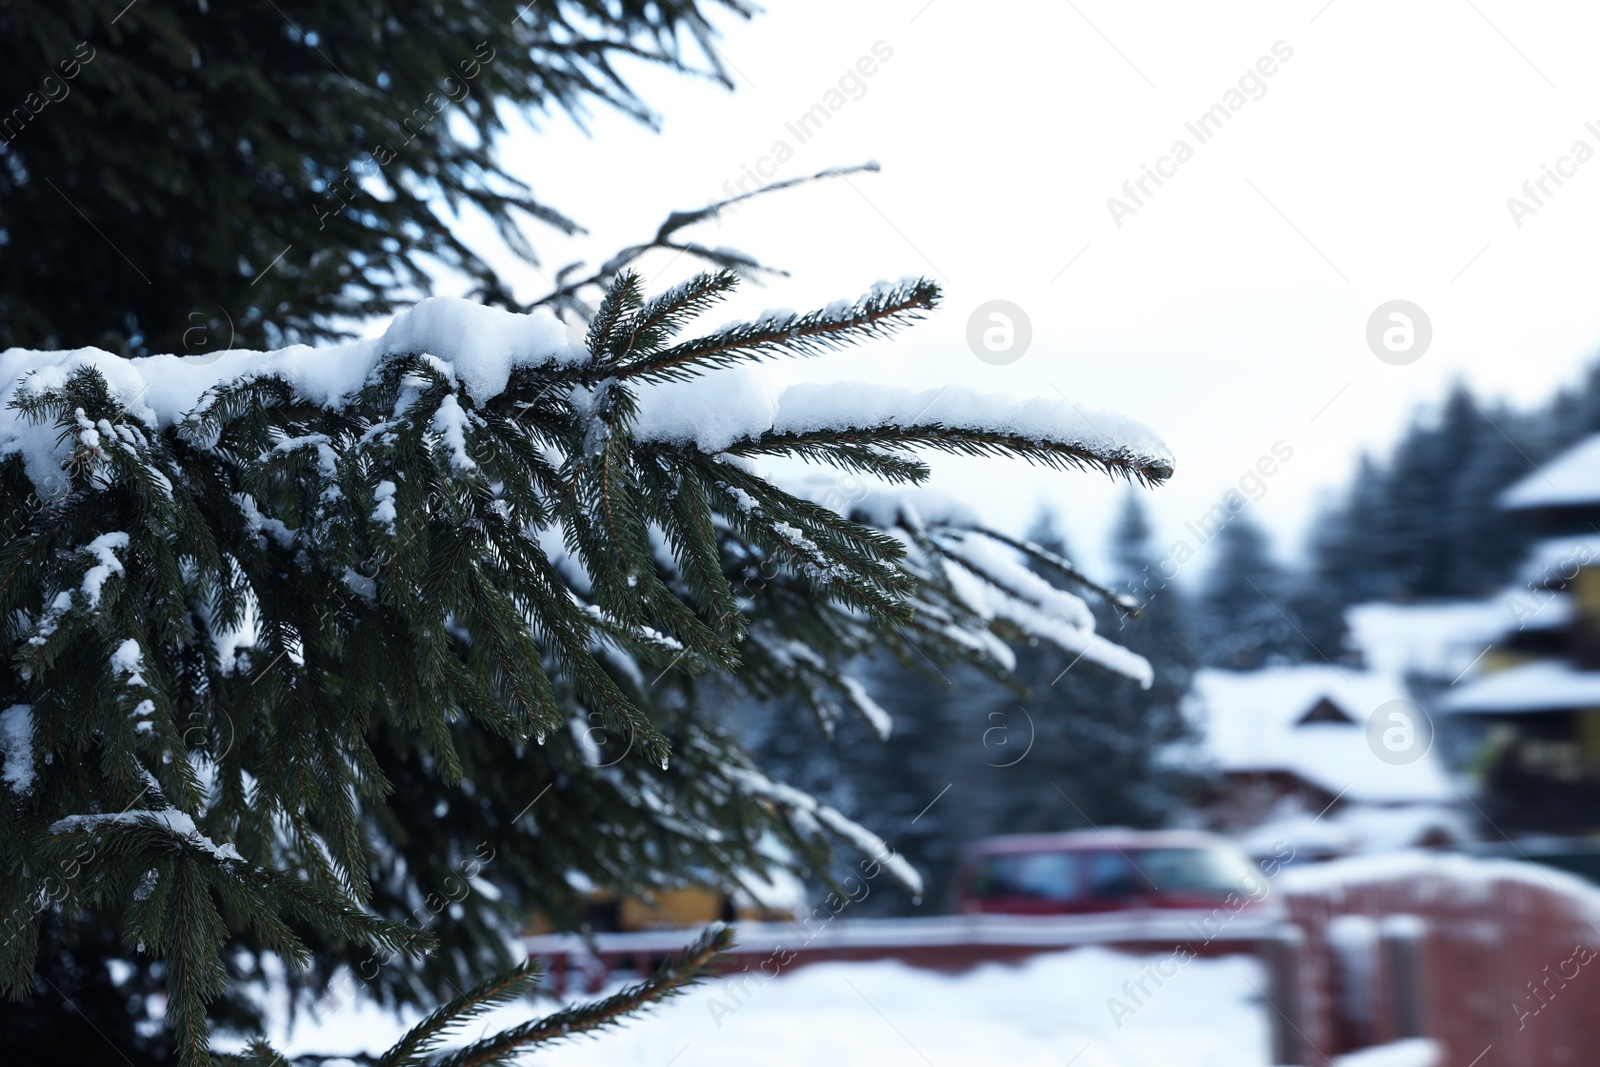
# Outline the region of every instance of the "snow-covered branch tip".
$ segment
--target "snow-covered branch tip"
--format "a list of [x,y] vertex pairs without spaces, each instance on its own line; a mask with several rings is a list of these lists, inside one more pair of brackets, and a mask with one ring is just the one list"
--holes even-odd
[[1072,582],[1097,595],[1129,616],[1136,618],[1140,616],[1144,604],[1136,597],[1113,590],[1091,579],[1069,560],[1030,540],[1018,539],[989,527],[980,525],[973,528],[976,532],[1007,546],[1042,564]]
[[729,375],[689,383],[672,381],[640,392],[636,434],[640,439],[690,443],[704,452],[742,456],[789,455],[911,483],[925,481],[929,468],[908,456],[920,450],[962,455],[1012,457],[1055,469],[1090,469],[1150,485],[1161,484],[1173,474],[1173,457],[1163,442],[1144,425],[1110,412],[1089,412],[1065,399],[1012,397],[951,386],[927,390],[860,382],[804,383],[783,387],[753,376]]

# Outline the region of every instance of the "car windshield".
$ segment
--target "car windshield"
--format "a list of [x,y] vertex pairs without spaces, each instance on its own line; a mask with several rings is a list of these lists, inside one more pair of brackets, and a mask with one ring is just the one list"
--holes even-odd
[[1248,894],[1252,886],[1260,880],[1246,857],[1229,849],[1217,848],[1158,848],[1140,850],[1134,859],[1142,873],[1163,893],[1189,893],[1220,896],[1233,892]]
[[1016,897],[1065,902],[1078,896],[1078,856],[1069,852],[1034,852],[983,856],[976,861],[972,895],[981,898]]
[[1131,897],[1143,892],[1150,884],[1133,865],[1127,856],[1117,851],[1098,851],[1089,853],[1089,892],[1092,897],[1103,899],[1117,899]]

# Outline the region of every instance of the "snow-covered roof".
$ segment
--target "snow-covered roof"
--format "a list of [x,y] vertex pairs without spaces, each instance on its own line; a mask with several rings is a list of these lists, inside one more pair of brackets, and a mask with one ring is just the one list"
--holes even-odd
[[1482,600],[1403,604],[1375,602],[1350,606],[1344,613],[1349,645],[1360,653],[1366,668],[1380,674],[1401,675],[1412,673],[1448,680],[1458,677],[1485,649],[1518,621],[1501,598]]
[[1499,502],[1502,509],[1515,510],[1600,504],[1600,434],[1594,434],[1562,453],[1500,494]]
[[1471,825],[1454,806],[1447,804],[1413,804],[1397,807],[1351,805],[1323,814],[1304,808],[1297,800],[1286,799],[1268,820],[1244,833],[1239,842],[1253,856],[1268,856],[1283,843],[1288,843],[1299,855],[1313,856],[1320,852],[1342,855],[1372,854],[1422,846],[1431,839],[1441,837],[1453,842],[1470,842],[1475,836]]
[[1536,542],[1518,572],[1518,584],[1513,588],[1526,592],[1528,583],[1558,583],[1574,578],[1579,567],[1600,564],[1600,532],[1548,538]]
[[[1324,665],[1302,665],[1241,672],[1207,669],[1197,672],[1186,709],[1202,735],[1198,752],[1223,772],[1286,771],[1348,800],[1376,803],[1397,803],[1446,800],[1456,795],[1432,751],[1412,763],[1397,765],[1380,760],[1368,744],[1367,720],[1379,707],[1391,701],[1410,699],[1407,687],[1396,674],[1350,670]],[[1297,725],[1299,718],[1325,697],[1354,720],[1347,724],[1324,722]]]
[[1546,660],[1493,673],[1449,690],[1439,702],[1439,710],[1448,712],[1519,713],[1600,707],[1600,671],[1584,671],[1558,660]]

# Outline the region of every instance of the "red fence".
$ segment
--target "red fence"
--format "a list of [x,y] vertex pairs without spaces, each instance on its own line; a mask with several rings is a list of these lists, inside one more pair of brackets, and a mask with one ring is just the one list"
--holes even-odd
[[[1117,913],[1056,918],[984,915],[902,920],[852,920],[825,915],[790,924],[739,924],[738,947],[718,964],[723,973],[760,970],[766,976],[823,960],[897,959],[915,966],[956,972],[986,961],[1018,961],[1039,953],[1095,945],[1141,954],[1168,954],[1179,945],[1198,955],[1253,954],[1268,971],[1274,1064],[1328,1067],[1346,1053],[1416,1037],[1432,1038],[1440,1047],[1439,1067],[1553,1067],[1600,1063],[1600,889],[1569,875],[1529,864],[1419,853],[1341,861],[1284,872],[1266,903],[1218,918],[1167,913]],[[646,933],[528,938],[528,953],[546,961],[557,992],[577,983],[592,991],[619,973],[642,974],[692,936],[682,929]]]
[[1290,1011],[1278,1018],[1279,1062],[1324,1066],[1342,1052],[1412,1036],[1430,1036],[1442,1046],[1439,1063],[1453,1067],[1545,1067],[1600,1063],[1600,965],[1588,966],[1600,948],[1600,890],[1567,874],[1529,864],[1429,855],[1410,855],[1346,861],[1292,872],[1285,884],[1290,923],[1304,935],[1299,962],[1298,989],[1286,989],[1290,974],[1274,973],[1274,998]]
[[[793,923],[738,923],[736,947],[717,961],[719,972],[759,971],[767,977],[807,964],[828,961],[896,959],[913,966],[944,971],[961,971],[984,962],[1016,962],[1040,953],[1093,945],[1137,953],[1168,953],[1181,944],[1200,957],[1260,952],[1274,934],[1277,912],[1266,908],[1246,910],[1226,923],[1205,925],[1205,917],[1145,912],[1058,917],[979,915],[893,920],[853,920],[809,917]],[[690,936],[684,929],[595,935],[588,943],[574,935],[549,935],[524,939],[529,954],[546,962],[552,988],[559,992],[575,984],[592,993],[618,972],[646,974],[659,959],[682,948]]]

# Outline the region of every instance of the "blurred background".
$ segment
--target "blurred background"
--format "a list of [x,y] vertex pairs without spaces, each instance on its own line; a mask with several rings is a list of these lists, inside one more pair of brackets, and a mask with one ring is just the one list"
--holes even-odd
[[[746,301],[796,307],[885,274],[926,273],[947,287],[946,311],[895,344],[786,371],[966,385],[1055,397],[1140,417],[1174,447],[1179,473],[1157,493],[1131,492],[1093,479],[940,460],[934,483],[1144,602],[1139,619],[1100,605],[1101,629],[1152,659],[1158,682],[1145,692],[1042,649],[1021,648],[1012,688],[944,664],[873,665],[871,690],[897,723],[888,743],[852,723],[821,747],[789,708],[730,707],[768,767],[880,829],[927,877],[925,898],[874,891],[837,920],[991,910],[1009,913],[1155,907],[1138,893],[1095,904],[1057,856],[1115,839],[1131,858],[1144,846],[1117,827],[1214,832],[1260,863],[1308,872],[1271,885],[1308,942],[1288,965],[1259,943],[1238,946],[1261,970],[1144,998],[1087,948],[1064,980],[1088,996],[1055,998],[1038,1035],[1055,1063],[1358,1063],[1474,1063],[1584,1063],[1581,956],[1595,940],[1600,810],[1600,595],[1590,591],[1600,550],[1600,321],[1592,300],[1600,190],[1584,172],[1600,145],[1584,53],[1596,15],[1578,6],[1330,3],[1139,7],[911,2],[885,5],[779,5],[717,39],[737,91],[662,81],[660,133],[598,115],[592,140],[559,123],[530,136],[526,165],[563,204],[584,203],[583,169],[540,164],[577,157],[601,173],[646,161],[669,201],[692,207],[828,166],[877,161],[882,170],[742,204],[718,223],[717,241],[754,249],[793,272]],[[873,1054],[918,1063],[965,1046],[948,1014],[1010,978],[997,972],[958,988],[880,975],[909,1041],[867,1017]],[[998,299],[1032,334],[1024,349],[986,360],[966,339]],[[1009,1046],[1030,1015],[1013,996],[971,1055],[1032,1061],[1034,1045]],[[633,202],[586,215],[614,244],[649,229],[651,213]],[[1075,831],[1080,838],[1023,842],[1011,866],[969,858],[999,836]],[[837,1020],[868,1007],[835,982]],[[814,129],[796,123],[820,101],[832,115]],[[796,214],[814,239],[794,241]]]
[[[526,309],[654,234],[671,211],[694,213],[694,249],[646,248],[633,263],[656,292],[719,260],[752,267],[727,316],[826,304],[890,276],[927,275],[944,287],[944,306],[908,334],[776,369],[791,380],[912,382],[1058,399],[1139,419],[1172,447],[1177,474],[1155,491],[1076,473],[937,456],[932,485],[1124,595],[1092,604],[1101,632],[1150,659],[1155,684],[1144,690],[1044,646],[1017,645],[1015,670],[1000,680],[951,663],[868,661],[855,672],[896,724],[888,741],[851,719],[824,745],[801,708],[724,699],[716,709],[770,771],[877,831],[925,880],[917,898],[862,865],[836,869],[833,884],[696,885],[646,902],[588,885],[587,939],[530,916],[529,943],[571,994],[628,978],[708,920],[741,920],[741,950],[725,975],[598,1046],[557,1049],[550,1058],[687,1067],[697,1063],[1322,1064],[1463,1067],[1591,1063],[1600,1028],[1588,964],[1600,942],[1600,256],[1600,73],[1589,55],[1600,13],[1581,3],[1331,0],[1231,5],[773,0],[695,9],[682,64],[609,53],[621,91],[564,82],[512,93],[469,27],[418,22],[408,49],[483,61],[472,101],[417,143],[463,153],[416,187],[305,164],[295,210],[320,233],[331,190],[418,198],[436,223],[419,237],[370,206],[368,255],[400,291],[455,293]],[[86,340],[48,326],[81,315],[73,295],[41,312],[29,286],[76,294],[75,280],[3,255],[5,344],[210,351],[383,331],[383,300],[333,300],[288,326],[257,284],[283,284],[280,306],[352,285],[297,240],[242,250],[166,308],[139,310],[136,278],[119,280],[132,311]],[[27,176],[28,152],[57,137],[67,205],[123,202],[117,173],[80,166],[69,123],[47,124],[42,105],[5,130],[6,234],[53,226],[71,264],[149,265],[137,229],[97,238]],[[290,1050],[353,1057],[394,1019],[331,992],[312,1012],[276,1018]],[[466,176],[519,179],[538,204],[510,225],[447,190]],[[125,79],[120,100],[137,113],[143,85],[109,49],[83,69]],[[67,5],[106,42],[143,19]],[[667,5],[621,4],[645,38]],[[389,260],[402,237],[422,252],[405,270]],[[855,170],[743,198],[833,167]],[[33,86],[28,67],[6,85],[17,101]],[[320,43],[290,19],[296,45]]]

